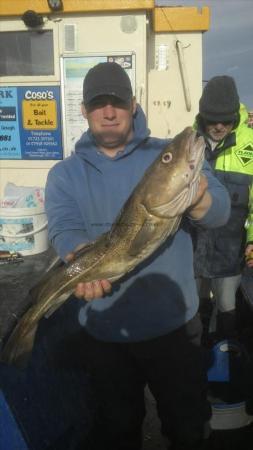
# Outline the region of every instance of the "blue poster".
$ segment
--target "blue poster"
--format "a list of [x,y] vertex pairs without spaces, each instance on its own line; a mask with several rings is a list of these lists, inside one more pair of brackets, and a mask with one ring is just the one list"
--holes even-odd
[[18,112],[17,97],[17,89],[8,87],[1,87],[0,92],[0,159],[21,159],[21,150],[20,143],[19,124]]
[[1,88],[0,93],[0,159],[52,160],[57,160],[62,159],[63,155],[61,128],[60,99],[60,86],[22,86],[13,88],[9,87]]

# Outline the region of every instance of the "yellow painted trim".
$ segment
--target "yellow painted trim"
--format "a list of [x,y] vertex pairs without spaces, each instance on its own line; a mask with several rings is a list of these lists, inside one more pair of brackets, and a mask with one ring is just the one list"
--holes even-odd
[[200,10],[196,7],[155,7],[152,13],[153,17],[153,32],[168,32],[191,31],[206,31],[209,29],[210,21],[210,11],[208,7],[204,7]]
[[[62,13],[94,12],[98,12],[122,10],[141,10],[139,9],[148,10],[154,8],[155,0],[63,0],[64,9],[63,9]],[[41,14],[48,14],[52,12],[48,6],[47,0],[0,0],[0,16],[19,16],[28,10],[33,10]]]

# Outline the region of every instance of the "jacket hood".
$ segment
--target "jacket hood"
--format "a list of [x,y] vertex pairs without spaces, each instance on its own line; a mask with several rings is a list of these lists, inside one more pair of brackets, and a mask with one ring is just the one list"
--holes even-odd
[[[137,105],[136,113],[134,114],[133,121],[133,128],[134,130],[133,137],[130,142],[128,142],[123,152],[120,153],[113,158],[109,159],[117,159],[121,158],[127,154],[131,152],[142,142],[150,135],[150,131],[147,127],[146,118],[144,113],[140,105]],[[89,128],[86,132],[84,132],[80,139],[76,144],[75,149],[75,154],[84,159],[93,162],[93,157],[97,154],[98,148],[94,138]],[[106,155],[102,155],[106,158],[109,157]]]
[[240,121],[238,126],[242,124],[243,123],[247,124],[248,123],[248,119],[249,117],[247,109],[245,105],[241,103],[240,106],[239,115],[240,113]]

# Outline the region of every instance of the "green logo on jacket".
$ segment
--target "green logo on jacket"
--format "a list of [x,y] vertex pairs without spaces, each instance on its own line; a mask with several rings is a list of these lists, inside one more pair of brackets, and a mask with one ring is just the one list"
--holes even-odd
[[244,144],[242,147],[235,150],[235,153],[240,162],[244,167],[253,162],[253,144],[251,143],[247,143],[249,144]]

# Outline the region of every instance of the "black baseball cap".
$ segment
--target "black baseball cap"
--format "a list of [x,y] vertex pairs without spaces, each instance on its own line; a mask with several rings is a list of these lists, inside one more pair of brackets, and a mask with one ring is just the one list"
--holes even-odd
[[88,71],[84,79],[83,86],[83,101],[85,105],[89,103],[96,97],[103,95],[109,95],[114,96],[125,102],[128,102],[132,99],[133,95],[130,79],[126,72],[118,63],[112,62],[103,62],[105,63],[100,63],[95,66]]

